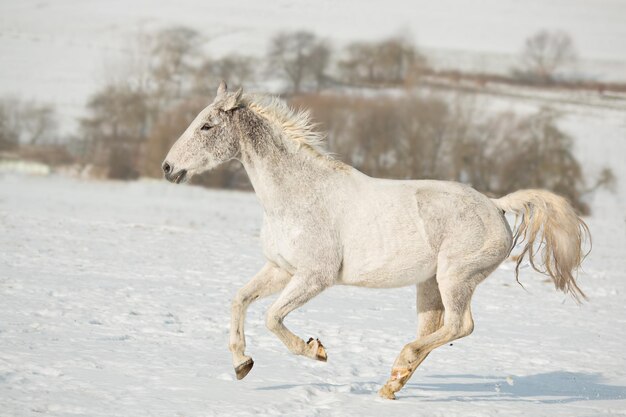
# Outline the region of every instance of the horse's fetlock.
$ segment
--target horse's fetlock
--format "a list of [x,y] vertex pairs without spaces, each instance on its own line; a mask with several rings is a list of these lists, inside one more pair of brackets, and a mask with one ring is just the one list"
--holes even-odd
[[230,343],[229,346],[229,350],[232,352],[239,352],[239,351],[243,352],[244,348],[244,345],[240,342],[236,342],[234,343]]

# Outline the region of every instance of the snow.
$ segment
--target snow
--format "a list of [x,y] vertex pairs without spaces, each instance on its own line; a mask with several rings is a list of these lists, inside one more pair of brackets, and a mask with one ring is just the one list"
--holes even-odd
[[162,181],[116,182],[85,182],[57,176],[43,177],[4,174],[0,179],[0,413],[9,416],[235,416],[258,415],[340,416],[418,415],[437,416],[545,415],[556,416],[626,415],[626,357],[624,353],[626,312],[623,306],[626,235],[624,205],[612,194],[601,192],[593,203],[604,215],[587,219],[594,237],[594,248],[579,278],[591,301],[579,307],[540,276],[524,268],[521,278],[525,290],[515,282],[511,263],[504,263],[477,291],[473,305],[476,327],[474,334],[433,352],[394,402],[379,399],[376,394],[402,345],[415,337],[415,288],[386,290],[334,287],[288,317],[286,323],[301,337],[319,337],[328,349],[329,362],[325,364],[294,356],[264,327],[264,312],[272,300],[260,301],[249,308],[247,324],[248,350],[256,364],[244,381],[236,381],[227,347],[231,296],[264,264],[259,247],[260,208],[254,194],[175,186]]

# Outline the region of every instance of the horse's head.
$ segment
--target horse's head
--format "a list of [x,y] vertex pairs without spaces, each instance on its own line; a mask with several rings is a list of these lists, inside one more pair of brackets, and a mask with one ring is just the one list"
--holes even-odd
[[212,103],[199,113],[186,130],[174,144],[163,162],[162,167],[166,179],[171,182],[179,183],[188,179],[194,175],[211,169],[235,157],[239,151],[239,141],[232,112],[238,108],[242,93],[242,88],[233,93],[228,92],[226,84],[222,82],[218,88],[216,97]]

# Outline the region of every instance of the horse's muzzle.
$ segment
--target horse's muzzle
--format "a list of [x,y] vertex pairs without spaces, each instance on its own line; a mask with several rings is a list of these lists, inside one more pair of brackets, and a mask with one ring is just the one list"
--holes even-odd
[[165,178],[169,181],[173,183],[179,183],[183,181],[186,177],[187,171],[183,169],[176,172],[171,164],[166,161],[162,164],[162,170],[163,170]]

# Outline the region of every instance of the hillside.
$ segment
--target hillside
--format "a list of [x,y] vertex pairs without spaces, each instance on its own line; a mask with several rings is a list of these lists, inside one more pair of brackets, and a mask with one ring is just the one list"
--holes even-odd
[[427,1],[392,0],[383,3],[347,1],[343,2],[323,1],[314,3],[298,0],[261,3],[251,0],[221,3],[192,0],[155,4],[148,0],[123,0],[100,1],[60,0],[56,1],[24,0],[18,2],[0,1],[0,95],[12,94],[23,98],[49,102],[57,106],[64,130],[70,132],[74,129],[77,117],[81,116],[88,96],[112,77],[124,77],[127,63],[144,53],[134,42],[138,34],[174,25],[185,25],[200,31],[205,38],[204,48],[213,56],[233,52],[261,55],[266,51],[267,41],[276,31],[286,29],[308,29],[342,44],[357,39],[377,39],[400,31],[409,33],[427,52],[436,67],[489,72],[507,72],[515,62],[515,57],[528,35],[542,28],[565,30],[573,34],[582,60],[572,71],[579,76],[607,81],[622,81],[626,72],[626,27],[623,23],[626,13],[626,0],[601,0],[591,3],[584,0],[559,1],[548,4],[540,0],[523,2],[492,0],[482,2],[480,7],[459,0]]

